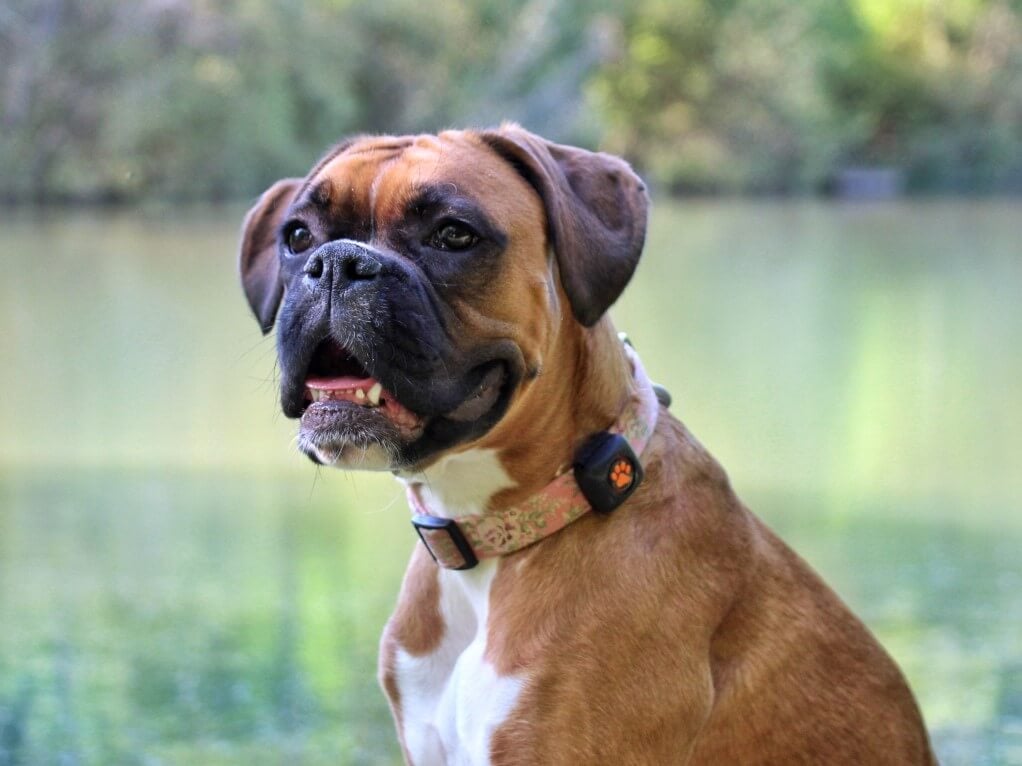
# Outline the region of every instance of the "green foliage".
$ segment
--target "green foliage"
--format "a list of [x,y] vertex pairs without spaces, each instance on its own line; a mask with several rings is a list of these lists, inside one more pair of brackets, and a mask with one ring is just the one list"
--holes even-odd
[[323,9],[282,0],[259,3],[215,4],[123,4],[110,0],[59,0],[43,4],[19,3],[7,15],[17,17],[31,37],[47,29],[48,45],[21,49],[14,25],[7,23],[4,38],[17,64],[7,72],[8,80],[28,79],[27,89],[36,93],[21,112],[8,108],[4,111],[10,128],[0,144],[0,154],[17,171],[5,176],[3,191],[10,195],[128,196],[153,192],[176,197],[220,197],[247,194],[294,170],[297,159],[307,163],[357,117],[357,104],[345,77],[325,77],[323,72],[345,72],[351,68],[352,48],[336,35],[337,20]]
[[278,177],[300,173],[328,146],[346,133],[408,132],[513,119],[556,139],[606,148],[629,156],[650,178],[676,191],[793,191],[819,188],[844,165],[879,164],[902,168],[915,188],[972,190],[1022,188],[1022,26],[1017,0],[628,0],[622,3],[575,0],[487,0],[439,7],[414,0],[310,0],[169,0],[131,4],[110,0],[10,0],[0,12],[0,197],[15,200],[249,197]]
[[805,188],[830,169],[842,145],[861,130],[857,125],[836,119],[819,75],[824,59],[837,43],[819,45],[819,22],[825,5],[808,2],[796,4],[781,0],[748,0],[741,2],[639,0],[622,22],[622,54],[595,76],[591,89],[608,121],[608,147],[629,156],[661,183],[683,191],[742,189],[773,191]]
[[905,171],[913,188],[971,191],[1022,188],[1022,25],[1017,8],[1004,0],[810,0],[798,4],[785,0],[637,0],[620,21],[621,40],[618,58],[595,74],[590,91],[608,120],[607,146],[627,155],[659,181],[676,189],[701,191],[725,189],[795,191],[823,187],[842,166],[857,165],[893,166]]
[[847,114],[858,110],[871,118],[871,131],[865,143],[851,148],[860,159],[903,166],[915,187],[960,190],[980,188],[1022,188],[1022,23],[1017,8],[1004,0],[958,0],[951,2],[912,0],[883,4],[875,0],[858,0],[856,10],[863,28],[860,59],[833,71],[837,109]]

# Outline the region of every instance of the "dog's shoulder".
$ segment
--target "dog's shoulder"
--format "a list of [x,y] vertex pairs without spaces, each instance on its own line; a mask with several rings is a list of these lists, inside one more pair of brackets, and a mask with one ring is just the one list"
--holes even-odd
[[721,559],[739,564],[755,554],[760,542],[762,527],[737,496],[723,467],[682,422],[663,409],[644,461],[645,481],[636,493],[627,514],[630,524],[649,533],[651,546],[658,548],[665,558],[693,566],[702,561],[717,568]]

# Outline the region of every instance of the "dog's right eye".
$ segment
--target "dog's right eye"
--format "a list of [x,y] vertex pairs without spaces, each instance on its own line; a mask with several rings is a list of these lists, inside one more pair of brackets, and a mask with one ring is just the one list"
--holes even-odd
[[312,232],[304,226],[295,226],[289,232],[286,238],[287,246],[290,252],[294,254],[299,254],[309,249],[313,242]]
[[450,222],[441,226],[431,235],[430,244],[434,247],[441,250],[460,251],[466,250],[478,242],[479,238],[468,226],[458,223]]

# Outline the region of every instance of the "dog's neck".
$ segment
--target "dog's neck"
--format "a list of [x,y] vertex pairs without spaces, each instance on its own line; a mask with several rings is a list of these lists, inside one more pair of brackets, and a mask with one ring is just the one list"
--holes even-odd
[[627,358],[610,320],[606,317],[590,330],[574,324],[556,342],[556,350],[544,359],[542,369],[510,413],[491,433],[470,449],[442,457],[423,470],[398,476],[407,485],[413,485],[426,506],[444,517],[455,518],[508,508],[543,490],[557,476],[570,468],[576,451],[589,435],[607,428],[618,417],[633,390],[634,383]]

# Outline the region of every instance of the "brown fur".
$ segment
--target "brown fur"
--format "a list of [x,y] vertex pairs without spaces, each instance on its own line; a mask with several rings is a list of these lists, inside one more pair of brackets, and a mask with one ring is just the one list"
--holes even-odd
[[[589,514],[559,533],[502,560],[491,590],[487,656],[500,674],[526,675],[530,680],[512,718],[494,733],[491,762],[501,766],[516,764],[775,764],[882,765],[935,763],[918,708],[900,672],[869,632],[808,566],[737,500],[722,469],[678,421],[662,410],[657,433],[646,454],[647,479],[634,498],[605,519]],[[412,590],[406,582],[389,633],[394,640],[405,622],[433,612],[435,605]],[[430,561],[419,551],[409,570],[423,573]],[[520,450],[505,450],[510,468]],[[526,489],[505,495],[510,504]],[[515,473],[528,483],[529,470]]]
[[[916,703],[897,667],[860,622],[804,562],[749,513],[732,492],[724,471],[675,419],[665,411],[646,456],[647,478],[635,497],[607,519],[589,515],[555,535],[502,560],[491,591],[487,655],[499,674],[521,674],[530,679],[511,719],[497,730],[492,741],[493,764],[785,764],[865,765],[935,763]],[[547,348],[540,377],[482,444],[501,447],[504,464],[518,485],[492,499],[493,507],[509,506],[538,490],[551,479],[551,466],[567,465],[580,437],[612,422],[625,396],[622,356],[606,319],[587,331],[574,321],[561,287],[560,317],[542,312],[536,295],[518,295],[513,301],[519,321]],[[428,615],[434,607],[406,585],[392,627],[395,640],[411,608]],[[422,571],[425,557],[418,553],[409,571]]]
[[502,673],[527,673],[531,681],[518,705],[519,714],[495,733],[493,764],[563,763],[654,764],[933,764],[920,714],[900,672],[865,628],[805,564],[739,503],[720,468],[678,421],[664,412],[649,457],[647,480],[634,499],[605,520],[591,515],[556,535],[502,561],[491,595],[488,655]]

